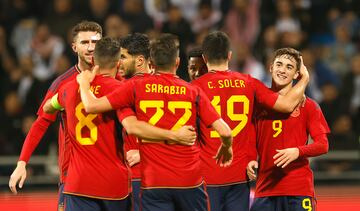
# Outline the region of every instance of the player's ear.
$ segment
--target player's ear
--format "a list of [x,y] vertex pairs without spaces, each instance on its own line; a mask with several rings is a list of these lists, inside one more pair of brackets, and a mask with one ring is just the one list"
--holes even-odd
[[136,65],[138,66],[142,66],[144,64],[145,60],[144,56],[140,55],[141,56],[137,56],[136,61]]
[[180,63],[180,57],[177,57],[175,62],[176,68],[177,69],[179,67]]
[[232,51],[229,51],[227,57],[228,61],[230,61],[232,57]]
[[205,64],[209,63],[208,62],[208,61],[205,55],[203,54],[202,53],[202,57],[203,59]]
[[273,63],[269,65],[270,67],[269,68],[269,72],[272,73],[273,71]]
[[72,42],[72,49],[76,54],[77,52],[77,50],[75,42]]

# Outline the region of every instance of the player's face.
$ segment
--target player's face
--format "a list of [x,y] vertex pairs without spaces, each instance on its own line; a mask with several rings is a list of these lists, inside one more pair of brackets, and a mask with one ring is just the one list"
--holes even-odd
[[122,77],[129,78],[130,78],[136,73],[136,69],[135,64],[136,56],[134,56],[129,54],[127,49],[123,48],[121,48],[121,52],[120,59],[121,60],[120,65],[120,71],[119,71]]
[[275,59],[270,70],[272,77],[274,83],[278,86],[286,86],[292,83],[292,81],[298,77],[298,72],[296,69],[296,62],[294,58],[288,55],[281,55]]
[[101,39],[101,35],[97,32],[87,31],[83,31],[85,32],[79,32],[74,41],[72,45],[74,52],[76,52],[80,61],[85,63],[90,66],[92,66],[93,62],[93,55],[97,41]]
[[204,62],[202,58],[198,57],[190,57],[190,58],[188,62],[188,73],[191,80],[194,80],[207,72],[206,64]]

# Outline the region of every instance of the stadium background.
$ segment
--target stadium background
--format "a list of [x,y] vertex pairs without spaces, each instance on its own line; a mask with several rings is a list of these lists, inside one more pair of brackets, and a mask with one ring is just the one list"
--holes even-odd
[[70,30],[72,26],[83,19],[96,21],[103,26],[104,35],[120,37],[132,32],[146,33],[151,37],[156,37],[161,31],[179,35],[182,63],[177,75],[188,81],[186,55],[190,49],[200,44],[204,36],[210,31],[217,29],[227,32],[232,42],[233,57],[231,63],[231,69],[250,74],[269,85],[271,80],[267,70],[269,60],[273,51],[278,48],[290,46],[302,51],[305,63],[310,73],[311,80],[307,89],[307,94],[319,103],[332,131],[329,138],[330,150],[327,155],[312,159],[311,164],[315,174],[315,182],[318,195],[318,210],[360,210],[360,150],[359,145],[360,137],[360,1],[354,0],[118,0],[0,0],[0,188],[0,210],[55,210],[56,205],[57,159],[57,124],[53,125],[47,133],[35,152],[28,166],[28,176],[25,186],[19,195],[12,196],[7,186],[9,177],[15,166],[24,138],[36,117],[36,112],[43,97],[52,80],[76,63],[76,57],[72,52]]

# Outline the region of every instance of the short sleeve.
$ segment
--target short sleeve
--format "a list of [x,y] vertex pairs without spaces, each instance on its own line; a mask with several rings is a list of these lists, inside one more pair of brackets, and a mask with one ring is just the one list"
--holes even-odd
[[110,103],[113,109],[116,110],[121,109],[126,107],[130,107],[133,105],[134,101],[134,90],[135,84],[133,81],[129,81],[124,83],[123,83],[117,87],[114,91],[107,95],[106,96]]
[[117,116],[120,122],[121,122],[127,117],[132,116],[136,116],[135,112],[130,108],[127,107],[122,109],[117,110]]
[[255,99],[257,102],[258,103],[268,108],[272,108],[276,102],[276,101],[278,97],[278,93],[272,91],[261,82],[257,79],[253,78],[251,78],[252,84],[254,88],[255,92]]
[[204,92],[199,88],[197,88],[199,93],[196,100],[198,104],[198,113],[201,120],[204,124],[208,127],[217,120],[221,118],[219,114],[218,114],[213,106],[212,106],[210,101]]

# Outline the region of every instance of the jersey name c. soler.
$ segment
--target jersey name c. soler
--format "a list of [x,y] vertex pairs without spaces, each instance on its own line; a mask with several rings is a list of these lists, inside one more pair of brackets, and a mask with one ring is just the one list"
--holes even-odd
[[[113,108],[119,108],[126,104],[134,108],[138,119],[162,128],[172,130],[176,130],[185,125],[191,125],[196,127],[197,118],[204,122],[205,125],[209,126],[215,121],[220,118],[208,99],[200,89],[180,79],[176,75],[170,74],[156,74],[154,75],[145,75],[143,79],[134,81],[126,85],[127,90],[123,89],[113,93],[107,97]],[[141,140],[140,148],[141,156],[141,160],[142,188],[175,188],[194,187],[202,184],[202,176],[200,170],[200,147],[198,142],[191,146],[186,146],[175,144],[167,140],[156,142],[145,140]],[[128,97],[128,101],[121,101]]]
[[212,185],[220,185],[244,182],[247,180],[246,173],[246,166],[248,162],[247,151],[248,143],[250,139],[255,139],[254,128],[252,121],[252,117],[254,101],[256,100],[269,107],[273,107],[278,95],[272,92],[259,81],[247,75],[231,71],[213,71],[204,75],[191,83],[199,87],[203,90],[210,100],[212,105],[221,116],[224,121],[229,125],[232,131],[233,141],[233,148],[234,156],[232,165],[226,168],[222,168],[218,166],[213,158],[214,155],[221,144],[219,136],[216,132],[202,124],[201,125],[201,138],[206,141],[202,147],[202,151],[201,156],[203,173],[207,184]]

